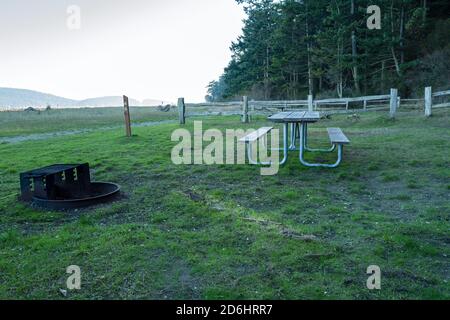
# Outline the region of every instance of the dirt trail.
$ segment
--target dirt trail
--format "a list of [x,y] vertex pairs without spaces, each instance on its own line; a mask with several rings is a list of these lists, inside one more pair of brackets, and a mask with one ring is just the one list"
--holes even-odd
[[[44,133],[25,135],[21,136],[7,137],[0,137],[0,143],[7,143],[12,144],[24,142],[29,141],[33,141],[44,140],[59,137],[73,135],[95,132],[102,131],[117,129],[122,128],[124,125],[117,125],[115,126],[111,126],[95,128],[90,129],[86,128],[87,129],[70,130],[55,132]],[[173,124],[178,122],[175,120],[165,120],[163,121],[159,121],[138,123],[133,125],[133,127],[147,127],[154,126],[162,124]]]

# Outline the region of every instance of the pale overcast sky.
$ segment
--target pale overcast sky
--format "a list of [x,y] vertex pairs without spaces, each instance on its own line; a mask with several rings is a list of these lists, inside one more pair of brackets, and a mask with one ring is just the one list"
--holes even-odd
[[[231,56],[229,48],[232,41],[240,35],[244,16],[243,9],[233,0],[33,0],[0,0],[0,87],[9,87],[31,89],[75,99],[82,99],[91,97],[126,94],[131,97],[139,99],[150,98],[173,101],[182,96],[193,102],[203,101],[208,82],[217,78],[223,71]],[[71,4],[81,8],[81,30],[70,30],[67,26],[67,9]]]

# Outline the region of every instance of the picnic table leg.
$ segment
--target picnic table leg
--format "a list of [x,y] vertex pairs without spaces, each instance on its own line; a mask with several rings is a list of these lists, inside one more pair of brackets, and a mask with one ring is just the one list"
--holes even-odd
[[288,124],[284,124],[283,129],[283,145],[284,151],[283,149],[284,155],[283,159],[280,163],[280,165],[285,165],[288,159],[289,150],[288,149]]
[[253,153],[252,142],[247,142],[247,150],[249,163],[253,165],[259,165],[258,161],[253,159],[252,154],[253,156]]
[[339,166],[342,160],[343,149],[343,145],[341,143],[338,147],[338,159],[336,163],[334,164],[314,164],[307,162],[304,158],[306,139],[305,141],[306,133],[306,127],[303,122],[301,125],[301,129],[300,134],[301,132],[300,145],[300,153],[299,158],[301,163],[306,166],[309,167],[318,167],[331,168],[335,168]]
[[[271,149],[271,151],[279,151],[283,150],[284,156],[281,162],[279,162],[279,165],[283,165],[287,162],[288,158],[289,150],[289,128],[287,123],[285,123],[283,129],[283,149]],[[252,143],[247,143],[247,147],[248,157],[250,164],[257,165],[272,165],[272,163],[270,162],[260,162],[260,163],[252,158],[253,152]]]
[[292,152],[293,151],[296,149],[296,125],[295,123],[291,123],[291,144],[289,148]]
[[332,145],[332,147],[328,149],[313,149],[308,147],[308,123],[305,123],[303,124],[304,128],[303,142],[304,144],[304,150],[310,152],[315,152],[330,153],[335,151],[336,147],[336,145]]
[[300,139],[300,125],[297,123],[292,123],[290,124],[291,128],[291,132],[290,135],[291,143],[289,147],[289,151],[298,151],[297,144],[296,144],[298,139]]
[[262,136],[262,139],[263,145],[266,150],[268,149],[267,138],[265,135],[263,138]]

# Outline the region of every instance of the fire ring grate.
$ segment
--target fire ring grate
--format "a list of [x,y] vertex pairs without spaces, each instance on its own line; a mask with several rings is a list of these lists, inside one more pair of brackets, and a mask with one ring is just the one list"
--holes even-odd
[[20,174],[21,200],[27,202],[32,203],[42,208],[53,210],[64,210],[82,208],[98,204],[112,201],[117,197],[120,192],[120,186],[113,183],[91,182],[89,164],[68,165],[54,165],[26,172]]

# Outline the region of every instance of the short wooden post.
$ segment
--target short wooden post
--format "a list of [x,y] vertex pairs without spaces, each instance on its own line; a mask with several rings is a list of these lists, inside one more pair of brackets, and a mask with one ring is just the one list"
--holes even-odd
[[398,89],[391,89],[390,108],[390,118],[395,118],[398,106]]
[[309,112],[313,112],[314,110],[313,95],[308,95],[308,108]]
[[124,113],[125,121],[126,135],[127,137],[131,137],[132,135],[131,125],[130,114],[129,105],[129,101],[128,97],[124,95],[123,97],[124,105]]
[[366,100],[364,100],[364,109],[366,112],[368,105],[368,101]]
[[180,98],[178,99],[178,103],[179,119],[180,125],[184,125],[186,122],[186,108],[184,98]]
[[249,119],[248,110],[249,112],[248,105],[248,98],[249,97],[245,96],[243,98],[243,111],[242,122],[245,123],[249,123]]
[[432,116],[432,87],[426,87],[425,90],[425,113],[426,117],[428,117]]

